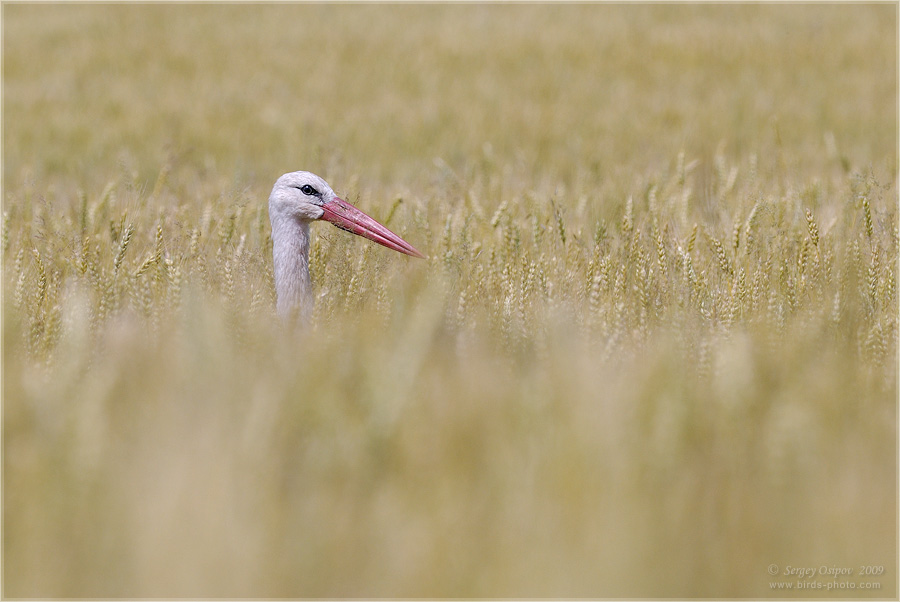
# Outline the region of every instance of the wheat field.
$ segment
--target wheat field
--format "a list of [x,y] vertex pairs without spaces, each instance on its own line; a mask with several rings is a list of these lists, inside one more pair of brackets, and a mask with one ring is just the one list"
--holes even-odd
[[[4,4],[2,268],[3,369],[3,597],[783,597],[897,598],[897,4],[624,5]],[[289,329],[275,317],[267,196],[277,176],[307,169],[428,255],[411,259],[324,224],[314,224],[311,257],[316,303],[309,327]],[[813,567],[815,576],[792,575],[796,567]]]

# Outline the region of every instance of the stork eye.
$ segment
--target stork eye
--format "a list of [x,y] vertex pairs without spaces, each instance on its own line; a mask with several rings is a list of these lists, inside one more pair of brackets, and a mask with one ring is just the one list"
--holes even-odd
[[311,196],[319,196],[318,190],[309,185],[304,185],[299,189],[305,194]]

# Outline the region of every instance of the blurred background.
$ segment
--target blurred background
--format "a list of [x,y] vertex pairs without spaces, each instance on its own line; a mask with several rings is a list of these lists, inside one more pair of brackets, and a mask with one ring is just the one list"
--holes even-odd
[[[897,597],[897,5],[844,5],[98,5],[3,4],[3,596],[10,597]],[[317,299],[313,324],[305,331],[288,330],[275,318],[266,198],[278,175],[309,169],[430,257],[413,261],[318,223],[311,256]],[[851,576],[801,579],[784,573],[788,567],[850,567]]]

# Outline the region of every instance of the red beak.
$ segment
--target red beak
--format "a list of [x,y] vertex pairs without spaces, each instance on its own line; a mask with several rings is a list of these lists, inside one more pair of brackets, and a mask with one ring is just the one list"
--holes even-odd
[[326,220],[339,228],[368,239],[396,251],[418,258],[426,257],[408,243],[381,224],[351,204],[339,198],[335,198],[321,206],[324,211],[323,215],[320,219]]

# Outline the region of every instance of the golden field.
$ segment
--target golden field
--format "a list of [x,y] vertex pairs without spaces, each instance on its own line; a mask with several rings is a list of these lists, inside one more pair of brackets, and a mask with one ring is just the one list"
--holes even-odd
[[[3,596],[10,597],[897,597],[897,4],[795,5],[57,5],[3,4]],[[429,256],[414,260],[322,224],[314,224],[311,258],[317,301],[310,327],[293,331],[275,317],[267,196],[277,176],[298,169],[312,171]],[[792,576],[791,567],[814,567],[815,577]]]

